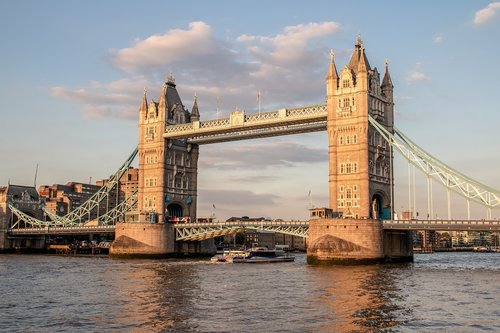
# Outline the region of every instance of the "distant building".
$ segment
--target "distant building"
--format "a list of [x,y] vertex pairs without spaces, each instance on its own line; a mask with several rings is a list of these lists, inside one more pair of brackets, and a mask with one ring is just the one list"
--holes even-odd
[[[256,245],[257,246],[266,247],[270,249],[274,249],[276,245],[288,245],[290,249],[305,250],[307,249],[307,240],[303,237],[284,234],[267,231],[249,230],[244,231],[245,239],[245,244],[248,246]],[[252,222],[270,221],[270,219],[263,217],[251,218],[247,216],[241,217],[232,217],[226,220],[228,222],[237,222],[241,221]],[[224,237],[224,242],[227,244],[232,244],[234,235],[228,235]]]
[[[100,186],[89,184],[74,182],[70,182],[64,185],[60,184],[46,185],[41,185],[38,190],[40,197],[44,199],[46,209],[60,216],[63,216],[72,211],[86,201],[99,190]],[[93,212],[89,215],[91,219],[95,218],[98,212]]]
[[[119,196],[118,201],[120,202],[124,200],[130,196],[135,191],[137,191],[139,182],[139,169],[131,167],[130,166],[126,173],[121,177],[119,187]],[[101,187],[110,179],[106,179],[95,182],[97,186]]]
[[41,208],[42,202],[35,188],[36,187],[15,185],[10,184],[7,186],[0,187],[0,250],[11,248],[11,243],[7,236],[7,231],[11,225],[17,222],[17,216],[10,211],[9,204],[26,214],[34,218],[43,219],[43,214]]
[[[64,216],[81,205],[93,196],[109,179],[98,180],[95,185],[77,182],[70,182],[64,185],[60,184],[46,185],[39,186],[38,193],[45,203],[45,208],[50,211],[55,213],[60,216]],[[101,216],[131,195],[138,188],[138,169],[130,167],[127,171],[121,178],[118,186],[110,192],[107,199],[100,203],[98,212],[97,208],[88,215],[88,219],[92,220],[97,218],[98,215]]]

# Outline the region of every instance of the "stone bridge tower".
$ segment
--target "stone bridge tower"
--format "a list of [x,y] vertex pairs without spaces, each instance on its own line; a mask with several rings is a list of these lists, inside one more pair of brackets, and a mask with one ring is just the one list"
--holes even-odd
[[330,65],[326,79],[327,93],[327,107],[328,113],[327,126],[329,145],[329,182],[330,208],[336,211],[342,212],[344,217],[357,218],[387,219],[392,217],[392,196],[393,192],[392,153],[388,144],[369,123],[367,115],[370,115],[392,132],[394,119],[393,110],[393,86],[386,61],[385,72],[382,82],[377,68],[372,69],[366,55],[364,45],[358,35],[350,60],[339,73],[336,68],[333,51],[331,55]]
[[199,112],[196,97],[191,113],[185,108],[177,91],[173,76],[169,75],[168,80],[164,83],[158,102],[152,100],[148,103],[145,90],[140,109],[138,157],[139,157],[139,180],[138,199],[139,221],[161,222],[184,217],[196,220],[197,177],[197,168],[199,151],[197,145],[188,143],[185,139],[178,140],[164,139],[163,134],[166,126],[177,124],[189,123],[193,120],[199,120]]
[[188,143],[186,139],[165,139],[163,135],[166,126],[189,123],[200,118],[196,96],[191,113],[186,109],[179,96],[173,76],[170,74],[163,86],[158,102],[152,100],[148,103],[145,90],[139,112],[139,142],[138,147],[139,169],[139,179],[137,211],[127,212],[125,223],[117,223],[115,230],[115,240],[110,248],[110,255],[116,257],[158,257],[173,256],[181,254],[203,254],[216,252],[213,246],[213,240],[194,242],[176,242],[175,237],[174,222],[184,218],[196,220],[197,186],[197,170],[199,151],[198,145]]
[[355,44],[355,48],[349,61],[339,73],[336,68],[333,51],[326,80],[327,91],[327,125],[329,148],[329,180],[330,208],[334,211],[341,212],[344,218],[326,217],[309,220],[309,234],[307,254],[307,263],[367,263],[389,261],[412,261],[413,257],[411,232],[388,230],[384,230],[380,219],[392,219],[393,195],[392,151],[387,143],[369,123],[369,115],[373,117],[389,131],[393,132],[394,113],[393,108],[393,86],[386,61],[385,73],[381,82],[379,71],[369,65],[362,42],[358,35]]

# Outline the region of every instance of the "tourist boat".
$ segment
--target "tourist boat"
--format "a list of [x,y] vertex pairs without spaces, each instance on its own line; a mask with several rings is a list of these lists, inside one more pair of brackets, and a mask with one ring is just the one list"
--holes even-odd
[[236,257],[242,257],[246,256],[246,251],[238,250],[224,250],[222,254],[218,254],[214,256],[211,258],[211,262],[226,262],[230,263],[233,262],[233,258]]
[[245,255],[241,256],[235,256],[231,259],[233,263],[264,263],[285,262],[289,262],[294,261],[295,257],[284,251],[279,249],[271,250],[264,248],[261,247],[257,248],[253,248],[249,250],[245,251]]

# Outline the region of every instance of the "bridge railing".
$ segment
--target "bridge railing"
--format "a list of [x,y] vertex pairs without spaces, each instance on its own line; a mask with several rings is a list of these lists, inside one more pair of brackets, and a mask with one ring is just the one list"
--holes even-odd
[[412,229],[410,230],[429,229],[439,231],[439,230],[468,231],[500,231],[500,220],[384,220],[383,223],[384,229]]
[[199,227],[242,227],[251,226],[255,227],[264,226],[308,226],[310,221],[231,221],[229,222],[182,222],[174,223],[174,228]]
[[114,232],[116,226],[112,225],[107,225],[103,226],[77,226],[55,227],[51,227],[49,226],[41,228],[29,228],[13,229],[9,229],[8,232],[13,235],[29,234],[33,235],[66,234],[76,234],[99,233],[107,233]]
[[280,126],[292,124],[308,123],[312,121],[326,120],[327,112],[325,104],[314,105],[287,109],[284,108],[274,111],[245,115],[243,111],[235,111],[227,118],[189,123],[190,124],[166,125],[164,135],[165,138],[173,138],[192,137],[200,135],[212,134],[216,132],[233,132],[243,128],[247,130],[250,128],[266,126]]

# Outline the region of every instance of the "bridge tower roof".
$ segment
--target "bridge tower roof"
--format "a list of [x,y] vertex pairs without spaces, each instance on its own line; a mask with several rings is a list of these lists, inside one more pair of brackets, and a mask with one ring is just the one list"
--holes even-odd
[[365,68],[367,72],[371,69],[369,62],[364,51],[364,46],[362,41],[360,37],[360,35],[359,34],[357,38],[356,37],[355,48],[352,54],[349,62],[347,66],[350,69],[356,74],[358,73],[360,60],[361,61],[365,62],[364,63],[363,67]]

